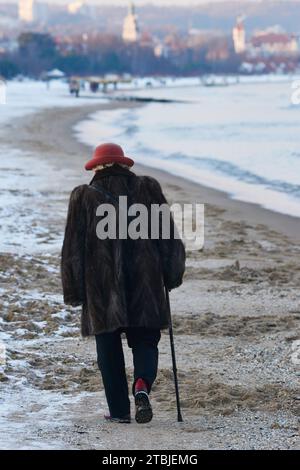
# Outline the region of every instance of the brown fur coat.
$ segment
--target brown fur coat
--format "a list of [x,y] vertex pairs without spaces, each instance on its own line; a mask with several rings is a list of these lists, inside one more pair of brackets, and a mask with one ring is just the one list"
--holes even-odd
[[[65,304],[75,306],[82,305],[82,336],[93,335],[126,327],[133,326],[164,329],[169,326],[169,318],[164,289],[164,280],[169,290],[181,285],[185,267],[185,250],[182,241],[171,237],[171,240],[131,240],[100,240],[96,233],[96,225],[102,219],[96,216],[97,207],[102,203],[111,203],[105,194],[98,193],[88,185],[83,185],[74,189],[71,194],[62,253],[61,270]],[[117,196],[130,194],[130,203],[142,203],[149,207],[153,203],[161,204],[166,202],[159,183],[153,178],[144,176],[138,177],[133,172],[116,165],[96,173],[92,182]],[[171,216],[171,226],[174,231],[174,224]]]

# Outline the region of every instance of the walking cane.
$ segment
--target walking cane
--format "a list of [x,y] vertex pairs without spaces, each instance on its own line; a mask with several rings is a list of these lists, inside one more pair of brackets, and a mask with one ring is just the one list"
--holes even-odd
[[172,319],[170,303],[169,292],[167,288],[168,287],[165,287],[166,297],[169,313],[169,333],[171,349],[172,356],[173,370],[176,397],[177,409],[177,418],[178,422],[183,422],[183,420],[181,412],[180,401],[178,383],[177,372],[176,359],[175,352],[174,339],[173,332]]

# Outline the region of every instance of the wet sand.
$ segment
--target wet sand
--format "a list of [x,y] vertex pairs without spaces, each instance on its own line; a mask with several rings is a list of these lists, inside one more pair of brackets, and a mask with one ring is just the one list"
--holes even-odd
[[[187,270],[183,286],[171,294],[184,422],[177,424],[168,336],[163,334],[160,349],[160,371],[153,392],[154,421],[148,425],[139,426],[133,422],[130,426],[113,425],[103,422],[102,416],[106,408],[102,386],[95,360],[94,340],[81,340],[79,332],[79,310],[64,307],[62,303],[59,269],[59,243],[62,238],[69,193],[74,186],[88,181],[90,176],[81,169],[91,153],[90,149],[75,140],[72,129],[75,124],[94,111],[115,106],[139,106],[139,104],[118,102],[114,104],[83,106],[70,109],[51,109],[15,121],[1,131],[1,142],[45,161],[57,171],[62,182],[47,207],[52,215],[41,222],[49,240],[49,250],[28,254],[0,253],[1,328],[7,336],[7,361],[0,374],[1,408],[1,448],[150,449],[292,449],[300,448],[299,433],[300,397],[299,384],[300,369],[297,349],[300,338],[300,276],[299,219],[267,211],[255,205],[231,200],[224,194],[157,170],[136,166],[136,172],[151,174],[160,180],[170,202],[198,201],[206,204],[205,245],[203,250],[188,253]],[[125,345],[129,381],[132,373],[131,353]],[[41,176],[47,187],[47,174]],[[57,243],[51,244],[51,232]]]

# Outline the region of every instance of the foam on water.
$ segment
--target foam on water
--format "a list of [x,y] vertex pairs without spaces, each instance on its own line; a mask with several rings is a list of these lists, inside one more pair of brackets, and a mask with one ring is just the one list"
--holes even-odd
[[300,217],[300,107],[291,105],[291,80],[282,80],[276,81],[272,80],[262,82],[252,81],[233,84],[227,87],[202,87],[153,89],[134,92],[139,96],[184,100],[179,103],[151,103],[141,108],[95,113],[92,118],[81,123],[75,129],[78,138],[93,147],[103,141],[113,140],[123,145],[127,153],[137,161],[146,165],[160,168],[214,188],[228,192],[232,198],[259,204],[271,210]]

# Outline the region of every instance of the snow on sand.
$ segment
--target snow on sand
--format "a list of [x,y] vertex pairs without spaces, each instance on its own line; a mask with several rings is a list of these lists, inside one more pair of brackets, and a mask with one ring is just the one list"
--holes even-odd
[[[1,132],[1,147],[6,146],[0,164],[9,169],[10,181],[1,176],[1,197],[5,197],[4,225],[1,229],[0,280],[1,338],[7,350],[1,353],[0,390],[0,447],[20,449],[59,448],[147,449],[254,448],[299,448],[299,366],[292,359],[293,345],[300,337],[299,248],[289,238],[255,221],[247,205],[242,205],[236,221],[236,206],[209,203],[206,209],[206,243],[204,251],[189,253],[185,284],[171,296],[184,420],[182,424],[177,423],[168,336],[163,334],[160,350],[160,372],[153,392],[154,420],[149,425],[139,426],[134,423],[127,427],[106,423],[101,419],[106,408],[102,384],[97,370],[94,340],[81,340],[79,332],[80,311],[63,306],[59,274],[59,253],[70,189],[89,178],[82,173],[82,166],[90,151],[74,140],[71,130],[75,124],[89,114],[96,105],[86,103],[79,106],[42,110],[4,125]],[[204,189],[162,173],[158,175],[170,201],[188,201],[211,194]],[[126,347],[126,360],[129,379],[132,375],[131,354]],[[10,193],[11,183],[20,189],[21,196]],[[97,104],[100,109],[107,109],[114,104]],[[157,172],[146,170],[157,176]]]

